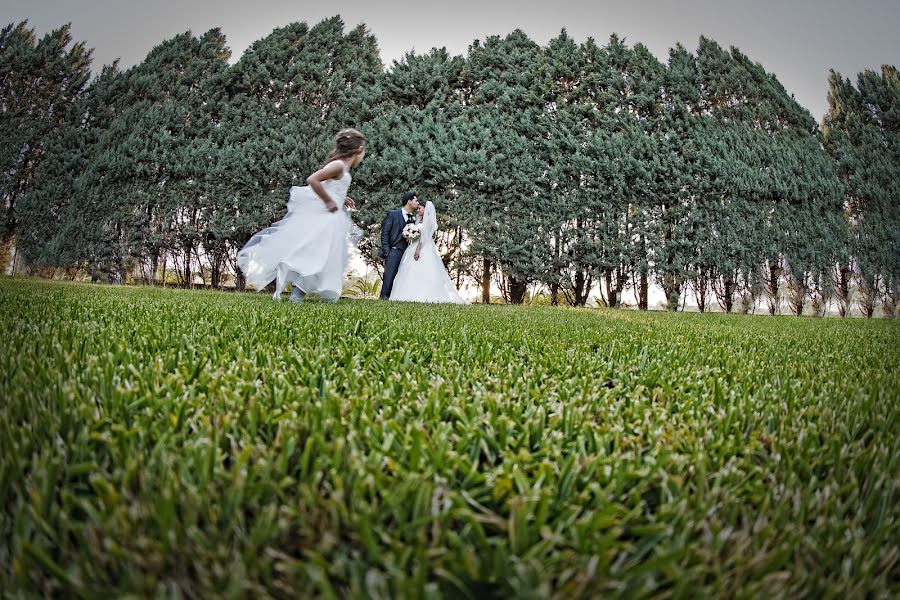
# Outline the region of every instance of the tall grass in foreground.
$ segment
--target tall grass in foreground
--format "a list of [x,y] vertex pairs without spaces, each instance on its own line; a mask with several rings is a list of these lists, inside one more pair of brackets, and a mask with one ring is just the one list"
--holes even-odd
[[0,279],[0,589],[8,596],[181,595],[187,597],[589,597],[896,597],[900,589],[900,322],[645,313],[544,308],[427,306],[363,301],[302,305],[276,304],[263,295],[101,287]]

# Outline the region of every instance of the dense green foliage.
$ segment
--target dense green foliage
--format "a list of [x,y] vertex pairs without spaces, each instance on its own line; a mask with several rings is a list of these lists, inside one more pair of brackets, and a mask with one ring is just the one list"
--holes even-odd
[[91,51],[87,50],[83,42],[73,43],[69,24],[49,33],[39,40],[25,22],[4,26],[0,32],[0,141],[0,239],[5,244],[16,232],[18,225],[16,210],[17,201],[33,187],[37,170],[47,153],[46,140],[56,128],[77,118],[73,110],[90,77]]
[[343,596],[396,597],[811,597],[896,597],[900,590],[900,325],[895,321],[784,319],[548,308],[427,306],[355,301],[290,305],[251,295],[64,284],[5,279],[0,280],[0,398],[0,588],[12,595],[100,597],[181,593],[191,597]]
[[836,275],[837,295],[843,305],[849,305],[847,280],[852,261],[856,262],[861,294],[860,304],[864,314],[871,316],[881,296],[890,313],[900,301],[900,70],[886,64],[879,73],[868,71],[859,74],[856,87],[833,71],[830,78],[829,111],[825,118],[823,134],[827,149],[835,159],[845,185],[846,205],[850,226],[845,244],[838,246]]
[[113,65],[87,86],[90,52],[70,43],[67,27],[38,40],[23,23],[0,31],[0,132],[0,186],[4,243],[13,235],[31,267],[61,268],[112,281],[164,281],[169,271],[186,287],[198,277],[215,289],[229,280],[244,288],[233,258],[250,236],[282,215],[288,190],[323,163],[334,131],[355,125],[369,137],[369,157],[357,172],[351,193],[360,201],[354,220],[368,234],[360,247],[370,266],[380,267],[375,241],[384,215],[409,188],[438,204],[442,256],[456,281],[478,282],[487,301],[493,280],[508,302],[520,303],[537,289],[546,290],[552,302],[584,306],[595,291],[603,305],[618,307],[626,291],[634,291],[639,308],[648,308],[648,287],[659,285],[672,311],[692,296],[701,313],[716,301],[724,312],[753,309],[765,294],[770,313],[823,314],[834,299],[845,316],[855,300],[865,316],[894,314],[900,307],[900,227],[897,222],[900,157],[896,116],[900,93],[896,67],[861,74],[856,88],[835,73],[824,131],[772,74],[741,52],[701,36],[695,52],[678,45],[663,63],[640,43],[630,46],[614,34],[603,46],[590,38],[579,44],[564,31],[542,47],[521,31],[474,41],[463,58],[439,49],[408,55],[384,69],[375,38],[361,25],[347,32],[338,16],[313,25],[291,23],[254,42],[233,65],[222,31],[184,33],[159,43],[140,64],[122,72]]

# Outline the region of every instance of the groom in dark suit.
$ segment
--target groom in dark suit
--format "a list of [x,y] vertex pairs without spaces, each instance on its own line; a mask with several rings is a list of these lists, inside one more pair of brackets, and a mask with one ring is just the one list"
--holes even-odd
[[380,255],[385,261],[383,281],[380,295],[380,299],[389,299],[397,272],[404,252],[408,246],[408,241],[403,237],[402,232],[405,226],[416,222],[416,215],[419,205],[415,192],[410,191],[403,194],[401,201],[401,208],[387,211],[381,234],[381,248]]

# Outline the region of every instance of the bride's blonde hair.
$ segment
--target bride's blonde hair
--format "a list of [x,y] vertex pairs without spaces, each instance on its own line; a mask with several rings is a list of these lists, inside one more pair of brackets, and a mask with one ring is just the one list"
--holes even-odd
[[354,155],[366,145],[366,140],[362,133],[355,129],[351,128],[345,128],[338,132],[335,138],[335,147],[328,156],[326,162],[330,162],[334,160],[342,160],[350,157]]

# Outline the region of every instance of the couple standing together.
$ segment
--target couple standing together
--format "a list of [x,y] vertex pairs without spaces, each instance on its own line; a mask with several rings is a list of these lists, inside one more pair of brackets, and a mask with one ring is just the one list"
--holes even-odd
[[[336,134],[334,150],[328,155],[327,164],[307,178],[308,186],[291,188],[286,215],[279,221],[254,235],[237,254],[237,262],[248,283],[258,291],[275,281],[274,299],[279,300],[284,289],[293,285],[290,301],[302,302],[309,293],[333,302],[339,298],[348,264],[351,221],[347,209],[356,208],[353,199],[346,195],[352,179],[349,171],[360,164],[366,155],[365,138],[356,129],[345,129]],[[386,259],[381,298],[407,301],[465,303],[453,285],[437,251],[433,236],[437,230],[435,208],[429,201],[422,208],[413,192],[404,194],[401,209],[387,212],[381,239],[381,257]]]
[[400,209],[388,211],[382,227],[380,256],[385,262],[383,281],[380,298],[403,301],[465,304],[464,300],[452,283],[436,247],[434,235],[437,230],[436,212],[433,203],[429,201],[422,205],[414,192],[407,192],[402,197]]

